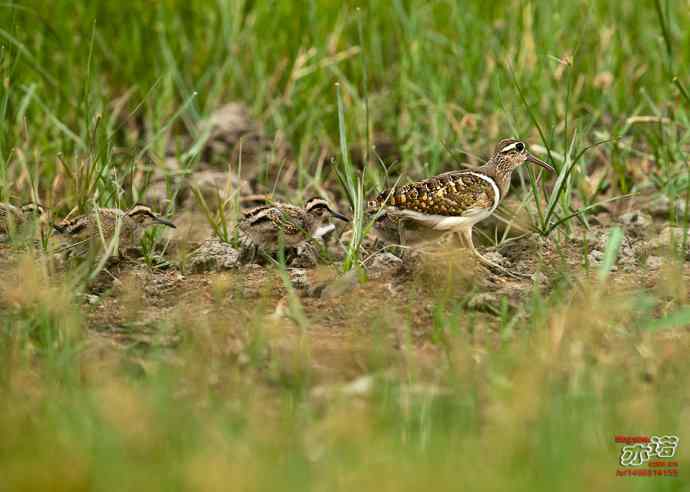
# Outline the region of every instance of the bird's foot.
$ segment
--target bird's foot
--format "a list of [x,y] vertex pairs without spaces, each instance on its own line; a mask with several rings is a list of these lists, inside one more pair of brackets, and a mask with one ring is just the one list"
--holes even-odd
[[508,276],[515,279],[527,279],[531,278],[531,275],[507,269],[501,265],[481,255],[478,251],[474,250],[475,255],[480,262],[489,269],[500,274]]
[[507,269],[503,267],[492,262],[490,263],[486,263],[482,262],[486,268],[500,275],[504,275],[518,280],[529,279],[532,277],[530,274],[526,274],[519,272]]

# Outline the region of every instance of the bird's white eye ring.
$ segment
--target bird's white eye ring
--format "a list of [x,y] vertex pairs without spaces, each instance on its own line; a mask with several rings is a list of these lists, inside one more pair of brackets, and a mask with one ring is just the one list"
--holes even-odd
[[525,149],[525,145],[521,142],[517,142],[515,145],[515,149],[519,152],[521,152]]

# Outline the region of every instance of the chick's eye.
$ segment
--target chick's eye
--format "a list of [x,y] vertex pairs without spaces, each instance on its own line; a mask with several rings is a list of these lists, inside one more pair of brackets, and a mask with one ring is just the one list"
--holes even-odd
[[522,152],[525,148],[525,145],[521,142],[517,142],[519,143],[516,143],[515,147],[518,152]]

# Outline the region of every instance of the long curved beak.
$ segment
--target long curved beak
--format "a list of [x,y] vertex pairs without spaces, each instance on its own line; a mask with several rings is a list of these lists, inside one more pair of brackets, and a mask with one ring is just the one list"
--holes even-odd
[[526,160],[537,165],[538,165],[551,172],[554,173],[556,172],[555,168],[549,164],[541,160],[530,153],[527,153],[527,155]]
[[155,223],[167,226],[172,228],[176,228],[176,227],[172,222],[162,218],[158,217],[157,216],[154,220]]
[[329,210],[329,211],[333,217],[334,217],[345,222],[350,222],[350,219],[347,217],[337,212],[330,209]]

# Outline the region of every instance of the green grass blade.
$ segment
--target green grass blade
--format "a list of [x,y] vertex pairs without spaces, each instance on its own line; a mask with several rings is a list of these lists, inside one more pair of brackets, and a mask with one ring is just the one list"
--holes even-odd
[[599,267],[598,276],[599,281],[602,282],[606,280],[611,272],[615,264],[622,241],[624,236],[623,232],[618,226],[610,230],[609,235],[608,242],[604,253],[604,257]]

